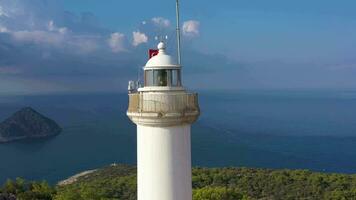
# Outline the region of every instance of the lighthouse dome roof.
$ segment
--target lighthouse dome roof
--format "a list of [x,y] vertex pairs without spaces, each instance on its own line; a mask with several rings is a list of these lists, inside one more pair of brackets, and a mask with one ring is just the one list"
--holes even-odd
[[157,47],[159,51],[157,55],[152,57],[146,64],[144,69],[149,68],[175,68],[179,67],[179,66],[174,58],[166,53],[166,47],[165,43],[161,42],[160,42]]

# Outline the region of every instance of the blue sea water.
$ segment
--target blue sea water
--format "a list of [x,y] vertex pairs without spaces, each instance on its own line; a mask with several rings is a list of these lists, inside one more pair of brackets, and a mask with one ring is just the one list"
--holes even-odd
[[[348,90],[341,91],[319,90],[291,90],[288,91],[201,91],[199,98],[202,114],[197,123],[193,125],[192,136],[192,157],[194,166],[220,167],[225,166],[237,166],[267,168],[278,168],[309,169],[314,171],[356,173],[356,91]],[[113,163],[136,164],[136,132],[135,127],[127,118],[125,114],[127,105],[127,93],[115,94],[48,95],[44,96],[0,96],[0,121],[4,119],[23,106],[31,106],[40,112],[57,121],[64,129],[61,135],[53,138],[34,140],[28,140],[4,144],[0,144],[0,182],[4,182],[8,178],[22,177],[33,180],[40,180],[44,179],[54,183],[76,173],[86,170],[100,167]]]

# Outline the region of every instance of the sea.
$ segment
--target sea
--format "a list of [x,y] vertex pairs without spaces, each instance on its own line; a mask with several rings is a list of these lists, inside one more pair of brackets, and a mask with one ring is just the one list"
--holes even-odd
[[[356,90],[245,90],[207,91],[199,91],[199,99],[201,110],[201,115],[199,119],[192,127],[192,160],[193,166],[202,167],[242,167],[284,169],[307,169],[313,171],[329,173],[356,173]],[[132,165],[136,165],[136,128],[126,116],[128,97],[126,93],[28,95],[0,96],[0,122],[21,108],[29,106],[58,122],[63,129],[62,133],[55,137],[43,139],[32,139],[8,143],[0,144],[0,184],[9,179],[20,177],[30,180],[46,180],[53,184],[75,174],[86,170],[95,169],[115,163]]]

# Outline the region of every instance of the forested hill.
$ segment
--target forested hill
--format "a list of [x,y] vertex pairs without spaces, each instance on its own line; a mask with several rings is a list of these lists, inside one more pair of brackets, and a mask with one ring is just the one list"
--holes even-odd
[[[333,199],[338,200],[345,199],[356,199],[356,175],[332,174],[317,173],[304,170],[276,170],[260,169],[238,168],[193,168],[193,200],[237,200],[242,199],[246,200],[250,199],[277,200],[313,199],[317,200],[324,199]],[[45,182],[37,183],[27,182],[21,179],[14,181],[8,181],[2,188],[2,194],[0,198],[7,199],[12,195],[22,200],[33,200],[38,199],[49,200],[53,199],[60,200],[136,200],[136,167],[116,165],[85,173],[69,181],[65,185],[53,187],[49,186]]]
[[4,121],[0,123],[0,142],[9,142],[11,141],[32,138],[39,138],[55,136],[59,134],[62,130],[60,126],[53,120],[48,118],[36,111],[30,107],[25,107],[15,113]]

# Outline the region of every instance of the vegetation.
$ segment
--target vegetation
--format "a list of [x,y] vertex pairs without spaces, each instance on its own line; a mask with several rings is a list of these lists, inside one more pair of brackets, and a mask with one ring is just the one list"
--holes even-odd
[[18,177],[15,181],[9,180],[4,184],[0,190],[0,198],[1,200],[5,199],[16,199],[16,198],[20,200],[52,200],[56,193],[56,190],[52,187],[48,185],[45,181],[41,182],[28,182],[23,179],[19,178]]
[[[330,174],[312,172],[305,170],[273,170],[259,169],[237,168],[220,168],[222,169],[195,168],[193,171],[193,200],[252,200],[257,199],[272,200],[319,199],[332,200],[341,200],[356,199],[356,175]],[[45,182],[28,182],[22,179],[17,179],[14,181],[8,181],[0,188],[0,199],[10,199],[15,196],[20,200],[136,200],[136,168],[128,166],[119,165],[104,168],[78,178],[74,183],[60,186],[51,187]]]

